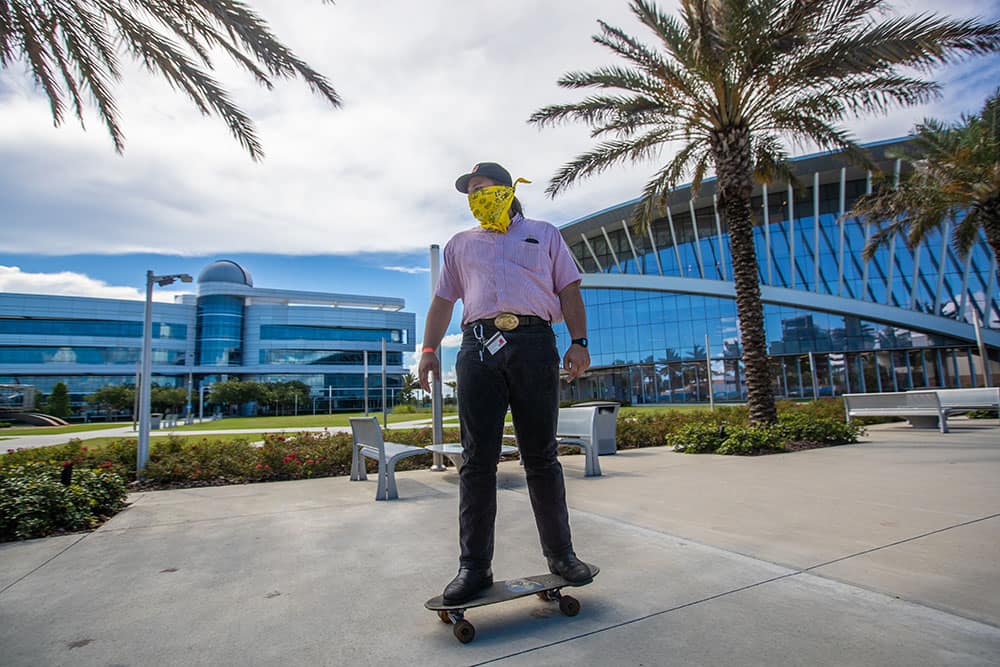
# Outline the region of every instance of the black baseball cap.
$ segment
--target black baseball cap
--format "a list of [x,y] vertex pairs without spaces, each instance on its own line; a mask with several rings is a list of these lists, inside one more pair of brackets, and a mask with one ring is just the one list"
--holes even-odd
[[475,176],[481,176],[490,179],[498,184],[510,187],[513,183],[510,173],[505,168],[498,164],[493,162],[482,162],[475,165],[470,172],[461,176],[456,180],[455,185],[456,189],[463,194],[467,194],[468,183],[471,178]]

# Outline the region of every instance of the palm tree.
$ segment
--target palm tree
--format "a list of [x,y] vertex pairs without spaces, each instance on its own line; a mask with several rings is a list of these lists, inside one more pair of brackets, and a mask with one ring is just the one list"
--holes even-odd
[[529,121],[543,127],[576,120],[588,124],[598,144],[559,169],[546,190],[553,197],[580,179],[624,163],[655,159],[664,146],[679,141],[679,151],[646,185],[632,220],[645,226],[661,213],[670,191],[692,173],[692,189],[697,190],[709,169],[714,168],[721,208],[728,225],[751,421],[772,424],[776,415],[765,336],[752,225],[751,194],[754,181],[789,176],[785,139],[840,150],[868,167],[870,163],[841,123],[845,119],[927,101],[940,94],[938,84],[912,75],[955,60],[961,55],[992,52],[1000,49],[1000,23],[983,24],[973,20],[958,21],[927,14],[904,18],[885,16],[886,0],[681,0],[680,19],[665,14],[650,0],[631,0],[632,13],[658,38],[658,48],[651,48],[620,29],[602,22],[594,40],[624,58],[628,64],[566,74],[558,81],[561,87],[618,91],[595,94],[580,102],[549,106],[534,112]]
[[893,156],[911,159],[914,170],[897,188],[886,187],[859,199],[848,216],[864,215],[874,222],[887,223],[871,238],[863,253],[870,259],[878,248],[898,232],[905,232],[908,246],[914,249],[931,231],[941,229],[947,221],[956,222],[951,241],[963,259],[978,238],[981,227],[995,255],[1000,258],[1000,89],[988,98],[979,114],[962,116],[960,122],[949,126],[937,120],[926,119],[914,129],[913,151]]
[[413,374],[408,372],[402,375],[401,382],[402,380],[401,389],[399,395],[399,403],[408,403],[413,400],[416,390],[420,388],[420,384],[418,379]]
[[212,71],[211,52],[219,49],[252,74],[261,86],[272,89],[272,77],[302,77],[310,87],[337,108],[341,101],[329,82],[298,57],[272,34],[265,20],[240,0],[73,0],[0,0],[0,68],[24,61],[48,98],[55,126],[61,124],[68,101],[83,126],[83,99],[89,92],[119,154],[125,147],[111,84],[121,79],[120,56],[123,51],[154,73],[164,76],[174,88],[183,91],[203,114],[215,113],[223,118],[236,140],[257,160],[264,156],[251,119],[231,101],[227,92],[205,70]]

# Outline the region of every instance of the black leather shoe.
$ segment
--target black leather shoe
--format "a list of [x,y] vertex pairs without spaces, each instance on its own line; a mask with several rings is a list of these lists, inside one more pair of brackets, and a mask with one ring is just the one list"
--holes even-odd
[[493,574],[491,568],[484,569],[472,568],[462,566],[459,570],[458,575],[444,588],[443,599],[444,604],[459,604],[472,598],[481,591],[493,585]]
[[592,574],[589,566],[577,558],[574,552],[571,551],[559,557],[548,557],[548,563],[550,572],[556,574],[573,583],[581,583],[586,582],[592,579]]

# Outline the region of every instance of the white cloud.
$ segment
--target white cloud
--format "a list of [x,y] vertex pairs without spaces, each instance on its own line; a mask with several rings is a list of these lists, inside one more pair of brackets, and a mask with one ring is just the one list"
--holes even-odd
[[458,348],[461,346],[463,335],[462,333],[454,333],[456,334],[445,335],[441,342],[441,347],[446,348]]
[[[114,286],[79,273],[71,272],[47,273],[30,273],[22,271],[19,267],[0,265],[0,292],[35,294],[55,294],[63,296],[78,296],[133,300],[145,300],[144,289],[126,286]],[[156,289],[153,293],[154,301],[173,302],[175,295],[183,293]]]
[[[117,156],[97,117],[90,111],[86,133],[70,120],[53,129],[48,104],[17,65],[0,71],[0,200],[5,201],[0,244],[7,252],[49,254],[157,252],[185,255],[222,253],[349,254],[366,251],[406,252],[443,242],[470,222],[465,200],[453,189],[454,178],[480,160],[497,160],[535,183],[518,189],[529,215],[560,224],[638,195],[654,165],[615,169],[589,180],[552,201],[543,196],[546,180],[567,160],[592,146],[586,128],[578,125],[540,131],[524,122],[540,106],[582,97],[582,92],[560,90],[555,82],[565,72],[618,62],[608,51],[590,41],[600,17],[650,42],[652,38],[630,15],[626,1],[572,0],[457,3],[453,0],[305,3],[259,0],[255,5],[283,41],[332,81],[346,104],[333,110],[299,81],[280,82],[268,93],[220,56],[218,77],[255,121],[267,158],[254,164],[230,137],[222,120],[202,117],[184,97],[134,63],[124,67],[124,82],[115,89],[126,136],[126,157]],[[940,102],[851,125],[861,140],[903,135],[923,115],[955,116],[980,104],[958,81]],[[976,1],[958,0],[948,4],[949,13],[967,17],[982,11]],[[939,8],[929,0],[903,0],[899,11],[911,13]],[[663,2],[664,9],[676,9],[676,2]]]
[[386,266],[382,268],[385,270],[409,274],[427,273],[431,270],[427,267],[416,267],[394,266]]

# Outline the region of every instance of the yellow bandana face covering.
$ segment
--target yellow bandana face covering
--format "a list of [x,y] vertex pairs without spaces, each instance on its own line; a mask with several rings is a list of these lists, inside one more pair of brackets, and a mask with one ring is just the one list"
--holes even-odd
[[511,222],[509,212],[514,200],[517,183],[531,183],[524,178],[518,178],[512,187],[502,186],[491,186],[480,189],[468,195],[469,206],[473,215],[484,229],[505,234]]

